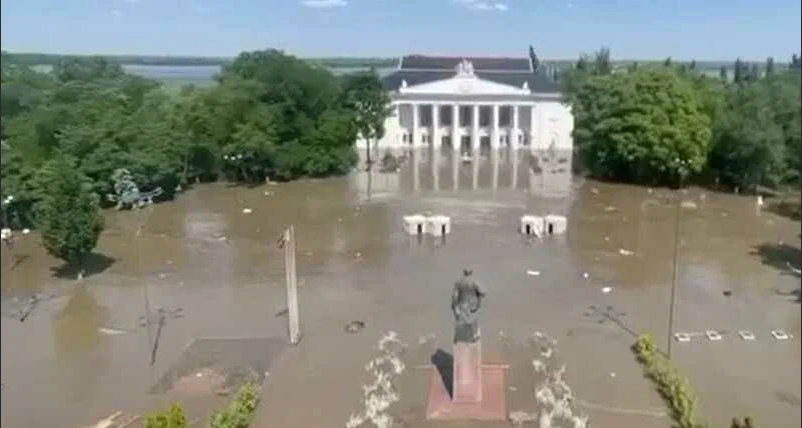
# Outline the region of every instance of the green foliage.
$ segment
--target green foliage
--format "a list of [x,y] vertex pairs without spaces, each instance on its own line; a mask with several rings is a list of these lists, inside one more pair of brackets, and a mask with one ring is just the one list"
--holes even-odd
[[726,186],[754,189],[761,185],[771,188],[799,187],[802,176],[801,99],[802,86],[798,67],[801,60],[794,55],[789,70],[778,69],[772,58],[767,59],[764,76],[759,66],[736,59],[734,67],[734,79],[730,83],[727,66],[721,65],[718,79],[711,79],[704,73],[690,70],[710,70],[692,61],[690,67],[673,67],[669,58],[663,63],[667,67],[630,65],[627,72],[606,76],[602,64],[609,63],[609,51],[601,49],[592,65],[584,54],[566,80],[566,90],[575,115],[574,141],[590,173],[596,177],[652,184],[679,184],[685,176],[696,181],[710,180]]
[[169,409],[149,415],[144,419],[143,428],[184,428],[188,426],[186,418],[183,409],[177,404],[173,404]]
[[675,184],[690,173],[699,172],[705,164],[710,136],[709,118],[703,113],[701,101],[691,84],[671,69],[643,69],[630,73],[586,78],[570,95],[575,117],[574,140],[586,165],[592,174],[600,177],[630,181],[670,184]]
[[66,156],[58,155],[46,163],[39,172],[42,185],[37,217],[38,225],[41,230],[43,245],[50,254],[74,266],[80,266],[85,257],[93,250],[104,226],[102,214],[99,209],[98,196],[91,191],[91,186],[86,177],[75,167],[75,163]]
[[256,387],[253,383],[246,383],[241,387],[233,401],[224,409],[212,415],[209,424],[209,428],[248,428],[254,411],[258,403],[258,391]]
[[368,166],[371,162],[371,147],[374,141],[381,139],[385,135],[384,123],[386,119],[392,112],[391,100],[388,93],[384,89],[378,76],[374,71],[349,74],[344,77],[344,87],[345,103],[353,112],[353,119],[354,125],[360,136],[367,141],[366,151]]
[[678,428],[700,428],[704,426],[697,421],[696,414],[697,400],[686,379],[682,378],[668,360],[658,350],[651,335],[645,334],[638,337],[632,348],[639,362],[643,365],[646,376],[654,382],[659,393],[666,403],[670,411],[673,420]]

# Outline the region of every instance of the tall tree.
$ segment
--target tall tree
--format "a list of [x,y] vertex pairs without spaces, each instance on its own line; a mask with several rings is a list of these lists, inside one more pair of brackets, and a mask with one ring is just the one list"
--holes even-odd
[[379,77],[375,70],[367,72],[361,72],[348,75],[344,78],[344,90],[347,106],[354,111],[354,123],[361,137],[366,140],[366,152],[367,168],[370,169],[372,164],[371,146],[385,135],[384,123],[386,119],[392,112],[391,100],[388,93],[383,88]]
[[798,55],[793,53],[790,64],[790,69],[795,70],[799,70],[802,65],[802,61]]
[[704,165],[710,139],[709,119],[691,82],[668,70],[658,69],[643,69],[631,74],[618,74],[590,77],[570,98],[575,117],[574,140],[583,159],[594,176],[631,181],[661,183],[675,185],[689,174],[700,171]]
[[765,72],[766,76],[769,76],[774,74],[775,70],[775,62],[773,57],[768,57],[766,61],[766,68]]
[[746,64],[739,58],[737,58],[734,65],[734,76],[733,81],[736,83],[740,83],[746,80]]
[[753,63],[749,69],[749,73],[747,77],[749,81],[753,82],[757,82],[760,78],[760,69],[758,64],[757,63]]
[[530,43],[529,48],[529,57],[532,67],[533,72],[537,72],[540,65],[540,61],[533,47]]
[[695,59],[694,59],[690,62],[689,69],[692,70],[696,70],[697,66],[697,63]]
[[595,53],[594,68],[594,73],[598,75],[609,75],[612,71],[612,67],[610,53],[610,49],[606,47],[602,47]]
[[668,56],[664,61],[664,64],[663,62],[664,67],[671,67],[672,65],[672,57]]
[[722,65],[719,70],[719,75],[720,79],[724,81],[728,81],[729,80],[728,75],[728,71],[726,66],[724,65]]
[[638,70],[639,64],[637,61],[633,61],[630,65],[629,70],[630,73],[636,72]]
[[92,190],[88,178],[77,169],[74,161],[62,155],[58,155],[43,166],[41,179],[44,184],[42,191],[42,198],[38,205],[38,225],[41,231],[43,244],[48,253],[64,261],[69,265],[77,268],[82,272],[84,259],[92,252],[104,227],[104,222],[99,207],[98,197]]
[[575,70],[582,72],[588,71],[589,68],[587,55],[583,54],[581,54],[575,66]]

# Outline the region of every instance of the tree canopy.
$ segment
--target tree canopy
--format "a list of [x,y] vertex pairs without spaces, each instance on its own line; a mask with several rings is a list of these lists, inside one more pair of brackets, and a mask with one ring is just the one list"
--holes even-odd
[[675,185],[687,174],[690,179],[715,181],[726,186],[755,190],[759,185],[774,188],[800,185],[800,128],[801,108],[799,59],[794,55],[788,68],[779,68],[772,58],[767,59],[763,67],[738,59],[733,63],[734,78],[729,80],[727,67],[720,67],[719,80],[699,71],[694,60],[690,66],[667,59],[661,67],[656,65],[610,70],[609,49],[604,48],[596,53],[594,62],[584,54],[566,78],[566,88],[575,116],[574,141],[591,175],[603,178],[653,184],[657,183]]
[[[167,94],[156,81],[127,74],[117,62],[97,57],[59,57],[49,72],[38,72],[2,53],[2,195],[14,195],[14,207],[3,207],[24,212],[16,217],[28,225],[33,223],[33,207],[41,198],[41,187],[32,179],[54,157],[63,155],[74,159],[76,170],[88,178],[92,190],[101,198],[112,191],[111,175],[118,168],[127,168],[142,192],[161,186],[165,197],[171,197],[179,184],[224,177],[237,181],[260,182],[267,177],[286,180],[307,176],[323,176],[348,172],[357,162],[353,144],[359,131],[367,132],[374,138],[381,134],[386,110],[360,110],[361,106],[377,104],[376,75],[337,77],[324,68],[276,50],[242,52],[217,76],[218,84],[207,88],[186,87],[178,94]],[[366,82],[368,90],[354,90],[353,82]]]

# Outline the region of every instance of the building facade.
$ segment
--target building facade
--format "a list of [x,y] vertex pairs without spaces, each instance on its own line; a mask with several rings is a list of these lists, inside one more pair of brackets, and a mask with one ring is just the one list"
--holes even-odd
[[[384,138],[370,143],[380,148],[425,147],[450,147],[455,151],[472,151],[476,149],[527,148],[534,150],[572,150],[573,117],[569,108],[564,102],[559,84],[534,68],[529,58],[440,57],[412,55],[402,57],[396,70],[383,79],[384,86],[391,94],[393,113],[386,120]],[[359,139],[356,146],[366,148],[367,141]]]

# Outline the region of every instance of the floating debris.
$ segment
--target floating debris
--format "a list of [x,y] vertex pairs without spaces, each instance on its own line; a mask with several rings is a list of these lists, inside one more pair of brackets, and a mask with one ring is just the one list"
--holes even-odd
[[610,374],[610,378],[611,377],[615,378],[617,376],[615,372],[610,372],[609,376]]
[[130,332],[125,330],[114,328],[104,327],[100,327],[97,329],[99,333],[109,335],[118,335],[128,333]]
[[635,253],[631,251],[624,249],[619,249],[618,251],[620,255],[629,256],[633,255]]
[[694,202],[689,200],[685,200],[681,202],[681,206],[682,208],[691,209],[695,209],[697,208],[697,204]]
[[782,330],[773,330],[772,329],[771,334],[776,340],[787,340],[791,337],[787,333]]
[[755,334],[750,331],[740,330],[739,332],[738,330],[738,335],[743,339],[741,340],[750,341],[754,341],[756,338]]
[[536,270],[527,270],[527,275],[532,276],[538,276],[540,275],[540,271]]
[[583,273],[583,278],[585,279],[589,279],[589,274],[586,272]]
[[288,315],[288,308],[283,308],[285,309],[282,309],[277,312],[276,311],[275,317],[284,317]]
[[731,297],[732,295],[732,291],[730,290],[724,290],[722,294],[727,297]]
[[603,287],[602,289],[602,293],[606,294],[611,292],[612,288],[610,287]]
[[30,233],[30,229],[26,228],[25,227],[22,231],[22,234],[25,235],[26,235]]
[[253,211],[249,208],[244,208],[242,211],[243,214],[251,214],[252,212]]
[[361,252],[358,251],[354,253],[354,257],[357,258],[361,258]]
[[365,323],[362,321],[356,320],[350,322],[345,325],[344,330],[349,333],[356,333],[360,331],[365,327]]
[[434,340],[436,336],[433,334],[427,334],[429,335],[420,336],[418,339],[418,343],[419,345],[423,345],[433,341]]
[[263,194],[265,196],[271,196],[275,193],[268,191],[264,191]]
[[591,193],[595,194],[599,194],[599,193],[598,189],[594,188],[591,188]]
[[611,212],[616,211],[616,207],[614,206],[606,206],[604,209],[605,212]]

